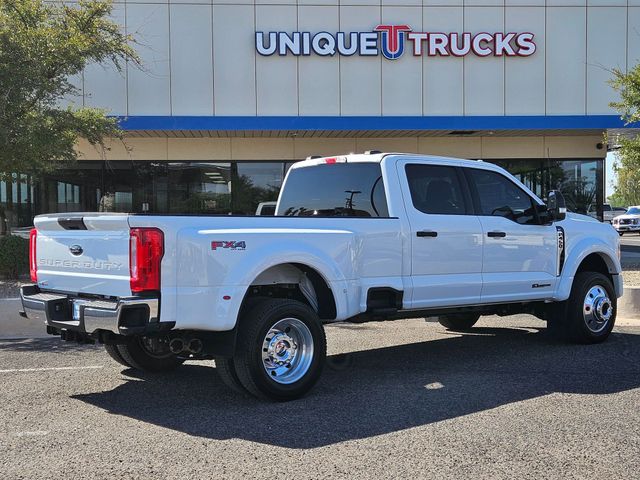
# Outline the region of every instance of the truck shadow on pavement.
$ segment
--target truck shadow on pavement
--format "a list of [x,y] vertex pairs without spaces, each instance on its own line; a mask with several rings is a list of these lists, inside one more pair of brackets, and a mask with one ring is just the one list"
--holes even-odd
[[[77,399],[110,412],[192,435],[213,439],[237,438],[288,448],[314,448],[389,433],[465,415],[553,393],[610,394],[640,387],[640,336],[616,331],[605,344],[590,346],[567,345],[553,342],[541,331],[506,328],[478,328],[466,335],[354,353],[350,367],[340,371],[326,369],[317,387],[305,398],[284,404],[267,403],[233,393],[220,381],[213,368],[199,365],[186,365],[171,374],[130,377],[114,390],[72,396]],[[126,376],[134,375],[130,370],[124,370]]]

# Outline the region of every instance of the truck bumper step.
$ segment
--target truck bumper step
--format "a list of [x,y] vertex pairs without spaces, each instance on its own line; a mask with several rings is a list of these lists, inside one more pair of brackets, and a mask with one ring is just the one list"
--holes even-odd
[[91,335],[100,332],[109,332],[119,335],[136,335],[168,330],[174,327],[175,322],[159,322],[159,298],[137,297],[120,298],[113,300],[107,300],[95,298],[77,297],[70,295],[41,291],[37,285],[26,285],[21,287],[20,295],[23,308],[24,317],[41,321],[47,326],[59,331],[71,331]]

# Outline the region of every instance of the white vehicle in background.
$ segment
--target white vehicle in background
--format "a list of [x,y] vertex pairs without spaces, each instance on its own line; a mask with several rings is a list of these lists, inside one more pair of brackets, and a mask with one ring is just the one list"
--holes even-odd
[[310,159],[295,164],[288,170],[273,217],[148,215],[89,213],[72,213],[37,216],[30,237],[30,267],[33,284],[21,287],[22,315],[42,321],[48,332],[65,340],[103,344],[113,359],[129,368],[158,372],[173,369],[189,359],[215,359],[217,372],[231,388],[274,400],[290,400],[304,395],[319,379],[326,357],[325,323],[346,321],[356,323],[377,320],[435,317],[449,330],[469,330],[482,315],[529,313],[548,321],[550,332],[576,343],[598,343],[606,340],[613,328],[623,285],[619,255],[620,238],[612,227],[585,216],[568,213],[561,192],[549,192],[547,205],[506,170],[490,163],[421,155],[376,153]]
[[640,206],[631,206],[625,213],[614,218],[612,224],[621,237],[625,233],[640,232]]
[[274,216],[275,214],[277,202],[275,201],[265,201],[267,202],[262,202],[258,204],[255,215],[258,216]]

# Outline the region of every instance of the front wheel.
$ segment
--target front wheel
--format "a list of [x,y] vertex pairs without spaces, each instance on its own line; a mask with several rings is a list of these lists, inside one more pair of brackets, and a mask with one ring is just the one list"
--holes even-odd
[[127,344],[117,345],[117,349],[122,359],[130,366],[135,369],[148,372],[161,372],[173,370],[182,364],[184,360],[176,357],[169,349],[168,342],[160,338],[138,337],[133,337]]
[[311,389],[319,379],[326,360],[326,339],[323,327],[315,311],[305,304],[295,300],[279,299],[271,299],[262,301],[243,315],[240,321],[236,351],[233,361],[238,379],[247,391],[258,397],[279,401],[287,401],[301,397]]
[[603,342],[608,338],[615,324],[617,305],[617,300],[613,286],[608,277],[600,273],[594,272],[580,272],[575,276],[570,296],[563,308],[564,312],[552,319],[556,324],[555,332],[562,338],[575,343],[590,344]]

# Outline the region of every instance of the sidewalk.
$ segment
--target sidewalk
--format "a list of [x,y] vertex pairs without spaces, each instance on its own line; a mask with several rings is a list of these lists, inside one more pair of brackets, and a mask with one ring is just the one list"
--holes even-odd
[[19,338],[39,338],[47,336],[44,325],[40,322],[23,318],[18,315],[18,311],[21,310],[20,299],[15,298],[0,298],[0,338],[4,339]]
[[21,309],[19,297],[19,288],[21,284],[26,283],[29,279],[23,279],[23,281],[7,280],[0,280],[0,338],[6,339],[19,338],[41,338],[47,336],[44,325],[39,322],[20,317],[18,313]]
[[7,280],[0,278],[0,299],[11,298],[19,298],[19,289],[21,285],[29,282],[29,278],[27,277],[20,280]]

